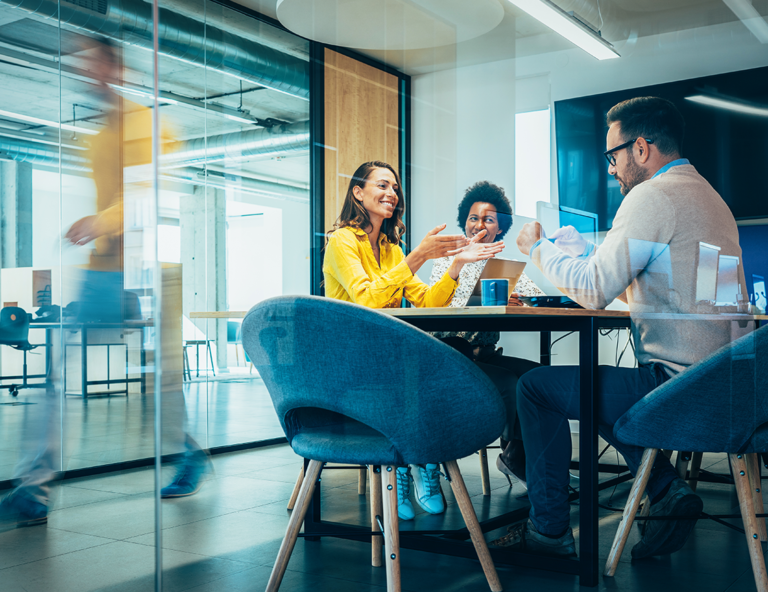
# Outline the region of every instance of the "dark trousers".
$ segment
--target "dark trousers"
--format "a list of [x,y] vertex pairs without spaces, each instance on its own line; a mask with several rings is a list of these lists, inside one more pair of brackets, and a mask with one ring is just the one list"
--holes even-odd
[[[570,520],[570,508],[567,500],[572,446],[569,419],[580,419],[579,367],[553,366],[532,370],[520,378],[517,389],[517,407],[527,459],[526,477],[531,508],[530,517],[539,533],[557,536],[568,528]],[[645,395],[669,378],[660,365],[652,364],[634,368],[599,367],[598,428],[600,436],[617,449],[623,456],[631,472],[636,474],[643,452],[642,448],[621,443],[613,436],[613,426],[624,413]],[[646,489],[652,499],[678,475],[664,455],[658,455]]]
[[507,420],[502,439],[508,441],[523,440],[517,415],[517,386],[520,376],[540,366],[537,362],[502,355],[498,352],[489,356],[481,356],[475,360],[477,365],[491,380],[499,391],[505,405]]

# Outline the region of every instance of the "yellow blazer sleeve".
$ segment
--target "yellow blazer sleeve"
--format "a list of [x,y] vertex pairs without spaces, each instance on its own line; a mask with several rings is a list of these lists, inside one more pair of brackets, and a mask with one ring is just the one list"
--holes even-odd
[[458,285],[457,281],[450,277],[447,271],[435,284],[430,287],[419,279],[415,274],[406,285],[404,291],[404,297],[416,307],[443,307],[448,305],[451,301]]
[[383,275],[376,279],[372,280],[364,268],[361,259],[359,242],[353,233],[339,231],[332,233],[327,246],[324,261],[324,272],[333,277],[346,292],[350,298],[351,302],[372,308],[383,308],[392,298],[396,292],[400,290],[413,278],[413,274],[401,254],[401,260]]

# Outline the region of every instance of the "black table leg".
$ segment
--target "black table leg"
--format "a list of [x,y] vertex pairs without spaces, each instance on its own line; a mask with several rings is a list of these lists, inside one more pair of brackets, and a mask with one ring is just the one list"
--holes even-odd
[[82,396],[85,400],[88,396],[87,367],[87,328],[85,324],[83,324],[81,330],[81,369],[82,391]]
[[599,573],[598,564],[598,452],[597,387],[598,369],[597,346],[597,324],[593,316],[584,319],[579,335],[580,401],[579,458],[580,493],[579,498],[580,520],[580,541],[579,548],[580,570],[580,586],[597,586]]
[[540,334],[540,364],[543,366],[551,366],[551,332],[547,331],[541,331]]
[[[313,492],[304,521],[304,528],[305,540],[316,541],[320,540],[320,536],[305,536],[315,532],[322,531],[321,519],[321,490],[322,468],[318,477],[318,481]],[[309,459],[304,459],[304,475],[307,475],[307,468],[309,463]]]

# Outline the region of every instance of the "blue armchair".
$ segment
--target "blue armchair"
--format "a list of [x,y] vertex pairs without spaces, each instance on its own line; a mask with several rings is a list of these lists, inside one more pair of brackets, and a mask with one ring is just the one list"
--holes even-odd
[[768,592],[768,580],[760,543],[767,540],[765,519],[755,517],[763,512],[758,453],[768,452],[768,325],[729,344],[682,372],[647,395],[622,416],[614,427],[614,434],[620,441],[646,448],[605,568],[605,575],[613,576],[633,522],[657,453],[659,449],[728,453],[734,477],[757,587],[760,592]]
[[[474,364],[453,349],[396,318],[353,304],[317,297],[277,297],[254,306],[245,317],[242,329],[243,345],[267,386],[283,430],[294,452],[308,460],[306,474],[267,588],[275,592],[279,587],[324,462],[337,462],[375,466],[371,483],[372,515],[383,515],[387,576],[390,590],[400,590],[399,541],[395,468],[410,463],[424,463],[442,459],[455,495],[492,591],[502,590],[456,460],[468,456],[497,439],[504,429],[505,407],[494,385]],[[372,536],[372,543],[380,545],[381,536]],[[373,532],[378,530],[376,519],[372,521]]]

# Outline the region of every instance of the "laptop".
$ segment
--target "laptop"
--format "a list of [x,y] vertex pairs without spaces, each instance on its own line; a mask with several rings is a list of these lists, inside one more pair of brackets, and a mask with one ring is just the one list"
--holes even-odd
[[467,303],[467,306],[481,306],[481,280],[488,279],[507,279],[509,284],[509,294],[513,293],[526,265],[524,262],[496,257],[488,260],[481,274]]

